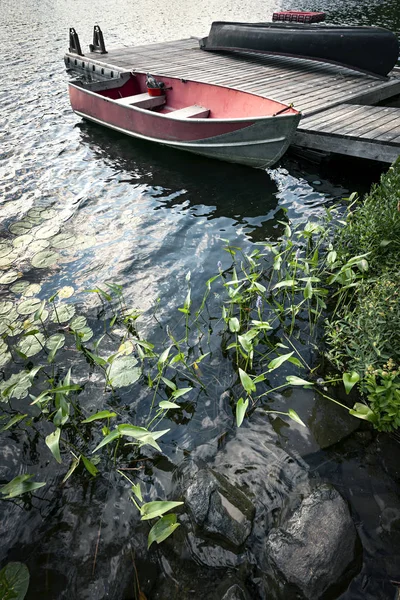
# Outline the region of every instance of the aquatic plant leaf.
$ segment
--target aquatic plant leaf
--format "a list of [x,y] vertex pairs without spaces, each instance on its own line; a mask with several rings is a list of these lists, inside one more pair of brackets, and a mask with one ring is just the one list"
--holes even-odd
[[15,235],[23,235],[25,234],[32,229],[32,223],[31,223],[27,221],[20,221],[14,223],[10,225],[9,230],[9,231]]
[[32,299],[23,300],[16,308],[18,314],[23,315],[28,315],[33,313],[37,311],[41,305],[41,300],[37,298],[30,298]]
[[16,347],[21,353],[27,357],[31,357],[35,355],[43,349],[45,342],[44,334],[38,333],[34,335],[28,335],[19,341]]
[[43,250],[34,255],[31,260],[32,266],[39,268],[46,268],[51,266],[55,264],[60,257],[59,254],[49,250]]
[[96,420],[106,419],[114,417],[118,415],[114,412],[110,412],[112,411],[104,410],[106,411],[101,411],[93,415],[82,421],[80,422],[85,423],[90,423]]
[[51,245],[55,248],[59,249],[72,248],[74,245],[76,239],[74,235],[69,233],[61,233],[59,234],[54,236],[51,241]]
[[234,317],[229,319],[229,328],[232,333],[237,332],[240,330],[240,324],[238,318]]
[[104,438],[96,447],[93,451],[92,453],[96,452],[97,451],[104,446],[110,443],[121,436],[121,434],[119,430],[118,429],[114,429],[114,430],[104,437]]
[[31,385],[34,378],[37,373],[41,368],[40,366],[28,371],[24,371],[11,375],[9,379],[5,380],[0,383],[0,401],[6,401],[10,398],[23,399],[28,395],[28,390]]
[[167,386],[168,387],[174,391],[177,389],[175,383],[174,383],[170,380],[164,377],[161,377],[161,379]]
[[48,240],[41,239],[33,241],[30,245],[28,249],[31,254],[35,254],[45,250],[50,245]]
[[55,431],[50,434],[45,438],[45,442],[51,452],[58,463],[62,462],[60,453],[59,442],[61,430],[58,426]]
[[74,292],[74,288],[71,286],[63,286],[58,292],[58,297],[64,299],[70,298],[72,296]]
[[7,243],[0,243],[0,258],[1,258],[5,257],[13,251],[13,246]]
[[4,273],[0,276],[0,284],[7,285],[15,281],[23,274],[20,272],[15,270],[11,270]]
[[172,347],[173,346],[169,346],[169,347],[165,349],[159,357],[158,362],[157,364],[159,368],[163,366],[164,365],[168,358],[169,353]]
[[239,374],[242,385],[246,392],[249,394],[256,391],[256,386],[248,374],[240,368],[239,369]]
[[21,414],[14,416],[7,424],[2,427],[1,427],[0,431],[5,431],[11,428],[12,426],[21,421],[29,415],[26,414]]
[[82,460],[85,467],[88,472],[94,477],[99,473],[97,472],[99,472],[94,463],[87,458],[83,455],[81,455]]
[[132,353],[134,349],[134,344],[132,343],[133,342],[129,340],[123,343],[122,343],[118,349],[118,353],[120,354],[127,355],[132,354]]
[[19,248],[27,246],[32,242],[33,238],[34,237],[30,234],[26,234],[15,237],[13,241],[13,245],[15,248]]
[[29,571],[25,564],[18,562],[9,562],[0,572],[0,596],[1,600],[22,600],[25,598],[29,585],[29,580],[30,578]]
[[141,377],[141,369],[134,366],[138,363],[137,359],[131,356],[124,356],[120,357],[117,357],[107,369],[106,374],[111,387],[118,388],[133,384],[135,382]]
[[293,409],[289,409],[287,415],[293,420],[299,424],[305,427],[306,427],[305,423],[301,420],[297,413]]
[[131,488],[133,492],[140,502],[144,502],[143,501],[141,490],[139,482],[138,484],[132,484],[132,488]]
[[309,386],[314,384],[311,382],[309,382],[299,377],[295,376],[288,376],[287,375],[286,380],[289,385],[295,385],[293,386],[301,385],[305,385]]
[[148,550],[154,541],[159,544],[166,539],[179,527],[180,523],[177,523],[177,518],[175,514],[171,514],[161,517],[157,522],[151,529],[148,536]]
[[9,352],[5,352],[0,355],[0,367],[2,367],[6,365],[10,361],[12,357],[10,353]]
[[176,399],[184,395],[189,392],[194,388],[190,387],[186,387],[188,388],[184,388],[178,389],[172,392],[171,396],[175,399]]
[[69,326],[72,330],[77,331],[78,331],[85,328],[87,323],[87,319],[83,316],[75,316],[71,321]]
[[77,333],[82,342],[86,342],[90,340],[93,336],[93,330],[89,327],[85,327],[83,328],[78,330]]
[[95,245],[96,243],[96,237],[93,235],[81,235],[76,237],[74,244],[74,249],[78,250],[82,250],[87,249]]
[[357,418],[375,423],[377,420],[377,415],[367,406],[361,403],[355,403],[352,409],[349,410],[349,414]]
[[76,309],[74,305],[68,304],[61,304],[54,307],[54,311],[51,313],[50,320],[55,323],[64,323],[69,321],[75,314]]
[[347,372],[343,374],[343,377],[342,377],[345,388],[346,394],[349,394],[351,390],[354,386],[360,379],[360,377],[358,373],[354,371],[350,373]]
[[62,483],[65,483],[77,468],[80,462],[80,458],[82,457],[78,456],[80,457],[74,457],[68,470],[62,481]]
[[40,293],[42,285],[34,283],[27,286],[24,291],[23,294],[24,297],[31,297],[35,296]]
[[297,280],[291,279],[289,280],[285,280],[281,281],[274,285],[272,289],[278,289],[288,287],[293,287],[297,284]]
[[237,427],[240,427],[243,421],[247,409],[248,407],[249,401],[248,397],[244,402],[242,396],[238,401],[236,405],[236,419]]
[[0,302],[0,315],[6,315],[10,312],[13,307],[13,303],[10,301],[4,301]]
[[289,353],[284,355],[281,355],[272,360],[268,365],[268,370],[273,370],[279,367],[293,355],[293,351]]
[[30,492],[40,488],[47,484],[44,482],[33,482],[29,481],[34,475],[24,474],[16,477],[7,484],[0,487],[0,494],[2,494],[5,499],[8,499],[16,497],[28,492]]
[[28,287],[29,287],[30,283],[27,281],[21,281],[17,282],[10,287],[10,291],[11,291],[15,294],[23,294],[24,290]]
[[[289,362],[294,365],[301,368],[303,366],[301,362],[298,358],[291,356],[293,357],[288,358],[288,362]],[[288,347],[286,345],[286,347],[282,345],[280,346],[286,348]]]
[[311,299],[313,295],[313,290],[311,280],[309,279],[303,291],[303,295],[305,299]]
[[46,223],[39,227],[35,232],[35,238],[38,239],[48,239],[54,236],[59,233],[60,225],[57,223]]
[[169,501],[154,501],[143,504],[140,508],[141,515],[141,520],[147,520],[159,517],[163,515],[170,510],[179,506],[183,505],[183,502]]
[[181,407],[181,406],[173,402],[167,401],[162,401],[159,403],[159,407],[163,409],[163,410],[174,409],[178,408],[179,410]]

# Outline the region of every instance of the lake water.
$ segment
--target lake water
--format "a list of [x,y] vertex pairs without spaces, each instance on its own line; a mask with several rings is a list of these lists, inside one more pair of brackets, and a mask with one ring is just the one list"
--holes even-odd
[[[95,2],[50,0],[2,0],[0,26],[2,87],[0,121],[0,237],[11,240],[10,226],[36,207],[57,209],[59,231],[74,234],[79,244],[65,249],[55,268],[36,270],[28,263],[2,263],[2,269],[20,269],[28,281],[41,283],[41,297],[47,297],[64,284],[75,287],[81,311],[91,312],[94,300],[80,292],[109,280],[122,284],[128,301],[147,315],[160,297],[159,318],[167,324],[185,298],[185,276],[190,270],[193,289],[201,296],[205,281],[215,273],[217,262],[229,263],[222,238],[246,249],[267,238],[274,239],[282,232],[278,221],[287,218],[295,222],[320,214],[324,208],[354,191],[365,192],[379,177],[381,169],[341,160],[319,167],[287,155],[268,172],[214,162],[139,142],[83,122],[70,111],[63,60],[68,43],[68,27],[76,27],[82,47],[91,41],[93,24],[101,25],[107,46],[137,45],[206,34],[213,20],[269,21],[273,11],[285,8],[281,3],[257,0],[231,3],[225,1],[181,2],[102,0]],[[48,456],[30,456],[29,469],[47,468],[54,481],[43,503],[8,504],[1,515],[0,567],[10,560],[20,560],[29,566],[32,580],[27,599],[93,599],[100,597],[92,578],[93,557],[100,527],[97,570],[116,557],[121,546],[129,547],[128,515],[131,508],[127,497],[103,482],[86,484],[84,477],[61,489],[57,481],[59,471],[48,463]],[[311,392],[300,392],[293,400],[293,407],[311,426],[307,435],[295,427],[279,429],[279,444],[304,456],[313,472],[335,485],[350,504],[363,546],[363,567],[341,599],[394,599],[400,575],[399,486],[392,470],[390,442],[363,432],[339,448],[321,450],[327,426],[340,428],[340,418],[331,408],[317,403]],[[400,31],[400,2],[395,0],[310,2],[306,7],[299,5],[293,9],[324,10],[333,23],[382,25]],[[174,427],[173,442],[178,454],[215,441],[228,430],[234,436],[230,411],[220,403],[218,409],[195,409],[186,428]],[[19,474],[19,457],[13,434],[2,434],[1,483]],[[167,452],[170,462],[156,466],[154,476],[160,496],[169,491],[174,452]],[[155,560],[142,559],[140,577],[145,581],[156,578]],[[230,382],[220,382],[214,392],[220,395]],[[1,299],[9,296],[8,285],[0,289]]]

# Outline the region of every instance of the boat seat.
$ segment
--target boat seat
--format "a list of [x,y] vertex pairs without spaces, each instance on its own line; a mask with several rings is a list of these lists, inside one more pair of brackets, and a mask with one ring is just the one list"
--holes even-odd
[[118,99],[115,101],[125,106],[133,106],[141,108],[149,109],[164,105],[166,101],[165,95],[159,96],[151,96],[147,93],[142,93]]
[[175,110],[170,112],[169,115],[173,117],[184,118],[208,118],[210,110],[201,106],[197,105],[193,105],[181,109]]

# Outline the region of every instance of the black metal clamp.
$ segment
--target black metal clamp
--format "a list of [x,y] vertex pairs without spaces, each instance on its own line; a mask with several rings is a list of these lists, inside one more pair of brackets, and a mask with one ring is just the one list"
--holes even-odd
[[99,26],[95,24],[93,34],[93,43],[89,45],[90,52],[94,52],[102,54],[107,54],[104,41],[103,34]]
[[75,30],[74,28],[70,28],[69,31],[69,52],[72,53],[76,54],[80,56],[83,56],[78,35]]

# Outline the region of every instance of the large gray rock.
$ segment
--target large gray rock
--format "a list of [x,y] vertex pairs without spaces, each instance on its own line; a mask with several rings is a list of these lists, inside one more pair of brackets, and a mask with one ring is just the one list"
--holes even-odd
[[221,539],[235,550],[239,549],[250,535],[255,509],[244,493],[229,483],[225,477],[207,468],[200,468],[194,473],[184,494],[186,505],[189,509],[193,519],[197,526],[204,532]]
[[355,528],[345,502],[336,490],[327,485],[322,484],[306,497],[284,526],[271,530],[266,543],[267,558],[281,577],[300,591],[308,600],[318,600],[327,589],[339,582],[354,559],[355,544],[357,536]]

